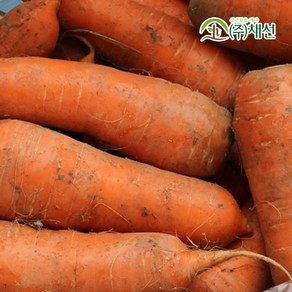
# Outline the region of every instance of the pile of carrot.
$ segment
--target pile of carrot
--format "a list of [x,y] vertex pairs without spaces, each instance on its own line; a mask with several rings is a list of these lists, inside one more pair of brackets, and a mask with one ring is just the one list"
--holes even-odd
[[[292,280],[292,163],[292,77],[291,50],[292,37],[289,26],[290,4],[274,0],[266,4],[261,0],[251,1],[249,11],[236,1],[136,0],[89,1],[73,0],[26,0],[0,18],[0,291],[133,291],[260,292]],[[251,36],[239,41],[229,39],[225,42],[201,41],[200,25],[210,16],[225,21],[238,16],[245,18],[256,17],[267,23],[275,23],[277,39],[256,39]],[[223,32],[210,26],[207,31],[215,36]]]

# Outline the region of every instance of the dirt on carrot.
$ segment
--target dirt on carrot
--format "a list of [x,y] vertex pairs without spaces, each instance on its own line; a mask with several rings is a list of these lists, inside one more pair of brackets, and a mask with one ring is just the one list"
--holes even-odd
[[[195,275],[191,283],[188,287],[191,291],[200,292],[207,291],[211,292],[222,291],[254,292],[263,291],[273,286],[269,268],[267,263],[252,258],[242,257],[235,257],[217,265],[207,269],[198,275]],[[243,212],[247,219],[252,231],[246,235],[242,236],[227,246],[227,249],[247,250],[250,251],[265,255],[265,247],[258,220],[256,210],[254,207],[252,199],[243,206]]]
[[156,78],[125,72],[101,65],[43,58],[29,57],[21,58],[0,59],[0,118],[10,117],[25,120],[44,125],[85,133],[108,144],[110,149],[116,150],[130,158],[167,170],[195,177],[205,177],[213,175],[222,165],[227,155],[231,141],[231,115],[229,111],[219,106],[201,93],[192,91],[186,87]]
[[[57,231],[45,230],[35,230],[29,227],[9,222],[0,221],[0,245],[3,249],[0,255],[0,287],[7,290],[11,290],[17,287],[18,291],[72,291],[159,291],[184,290],[193,275],[211,266],[238,255],[244,255],[250,257],[255,257],[265,260],[270,260],[258,254],[245,251],[215,251],[191,250],[177,238],[170,235],[154,233],[133,233],[121,234],[115,233],[85,234],[70,230]],[[11,259],[17,259],[17,264],[11,266]]]
[[182,22],[178,19],[148,5],[142,5],[134,1],[125,0],[97,1],[63,0],[59,12],[60,25],[63,29],[81,33],[89,39],[95,47],[96,51],[102,55],[106,60],[119,67],[133,72],[145,74],[165,79],[199,91],[213,99],[216,103],[232,109],[239,78],[245,73],[245,67],[236,56],[222,46],[209,42],[199,42],[200,37],[195,31],[193,27]]
[[6,14],[0,21],[0,58],[5,58],[23,56],[49,56],[52,52],[58,39],[59,29],[59,23],[57,17],[57,11],[60,4],[60,0],[37,0],[20,4]]
[[229,192],[217,185],[193,178],[158,169],[151,166],[111,155],[58,133],[27,122],[12,120],[0,120],[0,165],[5,166],[0,169],[0,187],[2,195],[0,199],[0,218],[8,220],[20,219],[29,222],[39,220],[47,227],[58,229],[72,228],[83,231],[103,231],[112,230],[122,232],[163,232],[177,235],[185,242],[193,242],[201,247],[208,248],[215,246],[223,246],[229,243],[238,235],[246,233],[249,229],[245,218],[242,214],[235,200]]
[[[282,264],[291,274],[292,268],[292,214],[291,210],[292,170],[292,138],[292,97],[292,65],[287,65],[270,67],[263,70],[249,72],[242,80],[240,84],[237,97],[233,123],[236,139],[257,211],[262,232],[264,238],[267,255]],[[272,275],[276,285],[288,279],[272,267]]]

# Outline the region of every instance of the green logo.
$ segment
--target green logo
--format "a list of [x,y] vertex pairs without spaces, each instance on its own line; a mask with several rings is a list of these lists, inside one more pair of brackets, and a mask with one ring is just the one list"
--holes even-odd
[[201,24],[199,32],[201,34],[203,34],[206,30],[209,34],[204,35],[201,39],[201,43],[202,42],[208,39],[214,41],[218,42],[225,41],[229,39],[228,35],[226,36],[222,36],[223,30],[227,35],[228,33],[228,25],[225,21],[220,18],[216,17],[212,17],[207,19]]
[[202,42],[206,40],[212,40],[210,41],[220,42],[228,40],[237,40],[235,41],[246,40],[251,34],[255,40],[259,40],[263,39],[268,40],[276,40],[276,23],[261,23],[258,17],[231,17],[229,20],[230,24],[228,24],[222,19],[218,17],[212,17],[205,20],[201,25],[199,31],[200,34],[203,35],[200,40]]

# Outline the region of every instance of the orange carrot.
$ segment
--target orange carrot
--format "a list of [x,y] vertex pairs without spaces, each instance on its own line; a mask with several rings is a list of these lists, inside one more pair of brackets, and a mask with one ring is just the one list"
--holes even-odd
[[[205,271],[198,275],[195,275],[191,284],[187,287],[192,291],[200,292],[207,291],[211,292],[214,291],[253,292],[264,291],[272,286],[270,273],[268,265],[265,263],[256,259],[243,257],[234,257],[215,266]],[[252,251],[264,255],[265,251],[263,239],[257,217],[256,210],[252,207],[252,203],[250,200],[243,208],[243,212],[247,218],[249,224],[252,229],[252,232],[241,239],[237,239],[226,248]]]
[[186,242],[190,239],[200,246],[226,245],[238,235],[248,232],[247,223],[234,199],[226,190],[215,184],[166,171],[143,164],[108,154],[58,133],[27,122],[12,120],[0,120],[0,166],[0,187],[1,191],[0,202],[0,218],[12,220],[16,218],[27,221],[34,220],[41,220],[45,226],[56,228],[72,228],[83,231],[93,230],[98,231],[114,230],[119,232],[138,231],[155,231],[176,234]]
[[201,177],[213,175],[221,166],[229,150],[231,127],[231,117],[229,112],[198,92],[194,92],[185,87],[156,78],[124,72],[111,68],[94,64],[30,57],[25,58],[5,59],[0,60],[0,117],[10,117],[79,132],[84,132],[108,144],[111,149],[116,149],[131,158],[168,170],[187,175]]
[[92,0],[85,1],[77,0],[63,0],[59,12],[60,23],[63,29],[76,31],[90,31],[90,33],[84,33],[103,57],[117,66],[133,72],[145,73],[153,76],[162,78],[188,87],[193,90],[197,90],[210,97],[219,104],[228,107],[232,107],[238,82],[245,70],[239,60],[227,50],[216,44],[209,42],[200,43],[198,35],[191,26],[183,23],[178,19],[151,7],[128,0],[96,1]]
[[35,230],[27,226],[23,226],[9,222],[0,221],[0,244],[1,248],[0,259],[0,287],[2,291],[28,291],[33,292],[46,291],[164,291],[181,290],[187,286],[192,276],[200,271],[229,258],[240,255],[269,260],[260,255],[244,251],[216,251],[190,250],[177,238],[170,235],[154,233],[137,233],[117,234],[113,233],[85,234],[70,230],[55,231],[49,230]]
[[160,11],[162,11],[168,15],[172,16],[178,19],[182,22],[189,25],[192,25],[188,13],[188,1],[182,0],[133,0],[136,2],[146,6],[149,6]]
[[[267,255],[280,263],[292,274],[292,214],[291,209],[292,179],[292,126],[292,65],[270,67],[263,70],[249,72],[241,81],[237,97],[234,118],[234,127],[237,141],[244,167],[255,203],[259,218],[262,233],[264,237]],[[272,274],[275,284],[284,282],[287,278],[273,269]]]
[[70,60],[75,61],[94,63],[95,61],[95,53],[94,48],[90,42],[85,38],[81,36],[74,34],[63,34],[58,41],[53,53],[51,57],[58,59]]
[[6,14],[0,22],[0,57],[5,58],[19,56],[49,56],[53,50],[57,40],[59,32],[59,23],[56,15],[61,0],[36,0],[20,4]]
[[[287,1],[273,0],[269,1],[263,0],[249,0],[245,1],[223,0],[214,2],[213,0],[191,0],[189,6],[189,15],[194,25],[198,30],[204,21],[210,17],[218,17],[224,20],[230,26],[230,17],[258,17],[261,24],[254,25],[254,29],[258,34],[259,39],[255,39],[255,34],[249,34],[246,40],[230,40],[221,42],[221,44],[245,52],[249,52],[262,57],[274,59],[280,62],[292,62],[292,49],[291,26],[290,26],[292,15],[292,1]],[[275,22],[275,28],[274,32],[275,39],[265,39],[265,38],[273,35],[271,26],[269,34],[265,27],[266,22],[269,26]],[[264,33],[265,30],[267,34]]]

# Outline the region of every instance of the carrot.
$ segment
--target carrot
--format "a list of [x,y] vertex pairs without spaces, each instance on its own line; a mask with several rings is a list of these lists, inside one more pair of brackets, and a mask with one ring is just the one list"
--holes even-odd
[[[249,52],[262,57],[276,60],[279,62],[292,62],[292,46],[291,29],[290,25],[292,16],[292,1],[287,1],[273,0],[269,1],[263,0],[252,0],[244,1],[227,0],[214,2],[213,0],[207,0],[203,1],[197,0],[191,0],[189,4],[189,16],[195,26],[198,30],[203,22],[210,17],[218,17],[224,20],[230,26],[230,17],[258,17],[263,26],[261,27],[258,25],[256,29],[261,39],[256,39],[253,34],[248,35],[247,39],[243,40],[230,40],[221,42],[221,44],[245,52]],[[260,33],[264,30],[264,23],[270,24],[275,22],[275,39],[264,39],[265,35]]]
[[0,165],[4,166],[0,170],[0,187],[1,191],[0,202],[0,218],[11,220],[18,218],[22,220],[41,220],[45,226],[53,228],[72,228],[83,231],[100,231],[113,230],[121,232],[136,231],[155,231],[176,234],[186,242],[190,239],[201,246],[227,245],[235,236],[248,232],[248,227],[246,221],[232,196],[224,189],[215,184],[208,183],[202,180],[176,174],[133,161],[111,155],[58,133],[27,122],[12,120],[0,120]]
[[42,58],[26,58],[4,59],[0,60],[0,117],[10,117],[79,132],[84,132],[108,144],[111,149],[115,149],[133,159],[182,174],[199,177],[210,176],[220,168],[229,150],[231,129],[231,117],[229,112],[198,92],[194,92],[185,87],[159,79],[146,76],[142,76],[99,65]]
[[[170,235],[154,233],[135,233],[119,234],[113,233],[85,234],[70,230],[55,231],[49,230],[37,230],[9,222],[0,221],[0,245],[2,249],[0,256],[0,287],[2,291],[72,291],[161,291],[182,290],[187,285],[194,274],[219,262],[238,255],[253,257],[265,260],[270,260],[260,255],[244,251],[216,251],[190,250],[177,238]],[[18,261],[11,265],[14,258]]]
[[182,0],[133,0],[136,2],[143,5],[148,6],[149,6],[160,11],[162,11],[168,15],[172,16],[178,19],[182,22],[189,25],[192,25],[188,13],[188,1]]
[[91,43],[85,38],[81,36],[74,34],[63,34],[58,41],[53,53],[51,57],[58,59],[86,62],[93,63],[95,62],[95,52],[93,47]]
[[200,43],[198,35],[191,26],[183,23],[178,19],[151,7],[128,0],[97,1],[63,0],[59,12],[60,24],[63,29],[82,33],[92,42],[97,52],[116,66],[138,73],[143,73],[158,77],[180,84],[207,95],[219,104],[230,108],[232,107],[238,82],[245,70],[240,61],[224,48],[210,42]]
[[[241,81],[237,97],[234,118],[234,129],[244,168],[247,176],[258,214],[261,228],[264,238],[267,255],[280,263],[292,274],[292,214],[291,210],[292,176],[292,139],[292,101],[291,97],[292,91],[292,65],[270,67],[263,70],[249,72]],[[287,279],[276,270],[272,270],[272,275],[276,284],[283,282]]]
[[[270,273],[268,265],[265,263],[256,259],[244,257],[235,257],[214,266],[198,275],[195,275],[191,284],[187,287],[192,291],[200,292],[203,291],[224,291],[253,292],[264,291],[272,286]],[[243,212],[247,219],[252,231],[241,239],[237,239],[226,248],[250,251],[265,255],[264,243],[259,224],[256,211],[252,205],[252,201],[250,201],[244,205]]]
[[53,50],[57,40],[59,32],[59,25],[56,14],[61,0],[36,0],[20,4],[6,14],[0,22],[0,57],[5,58],[19,56],[49,56]]

